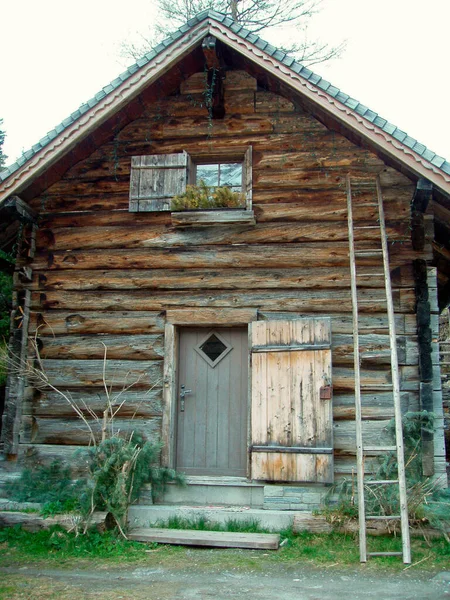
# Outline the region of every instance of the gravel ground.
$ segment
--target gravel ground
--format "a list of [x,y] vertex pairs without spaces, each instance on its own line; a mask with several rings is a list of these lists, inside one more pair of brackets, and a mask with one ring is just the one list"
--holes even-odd
[[98,598],[116,600],[121,599],[132,600],[181,600],[200,599],[231,600],[243,598],[247,600],[272,600],[277,597],[286,600],[358,600],[366,599],[425,600],[450,599],[450,571],[435,575],[427,573],[407,572],[396,574],[365,572],[364,566],[353,569],[326,567],[322,569],[302,566],[285,568],[272,566],[262,572],[242,571],[222,571],[208,572],[196,565],[183,569],[160,567],[153,568],[99,569],[95,570],[41,569],[23,566],[0,568],[1,589],[0,598],[38,600],[42,599],[79,600]]

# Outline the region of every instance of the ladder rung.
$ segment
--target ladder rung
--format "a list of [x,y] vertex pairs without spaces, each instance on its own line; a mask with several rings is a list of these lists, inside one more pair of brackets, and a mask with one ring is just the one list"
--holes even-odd
[[372,250],[355,250],[355,256],[368,256],[379,255],[383,253],[382,249],[374,249]]
[[368,558],[369,557],[384,556],[403,556],[403,553],[401,552],[370,552],[372,553],[367,553]]
[[383,446],[385,447],[377,446],[366,446],[368,447],[363,447],[364,452],[374,452],[378,451],[383,452],[394,451],[398,450],[396,446]]
[[384,273],[357,273],[355,274],[359,277],[379,276],[384,276]]
[[365,229],[380,229],[380,228],[379,224],[378,226],[354,226],[353,228],[354,230]]
[[398,484],[399,482],[399,480],[368,480],[364,482],[366,486],[367,485],[381,485]]
[[400,520],[402,516],[398,515],[370,515],[366,515],[366,520]]

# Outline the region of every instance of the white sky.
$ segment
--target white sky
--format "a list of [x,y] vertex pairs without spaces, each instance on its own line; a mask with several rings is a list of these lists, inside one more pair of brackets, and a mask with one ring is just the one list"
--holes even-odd
[[[138,39],[137,31],[144,32],[156,15],[152,0],[135,0],[125,3],[114,0],[78,0],[74,4],[58,0],[22,0],[3,4],[0,10],[2,25],[0,41],[1,71],[0,114],[7,135],[4,150],[11,162],[121,72],[126,65],[119,55],[120,42],[126,39]],[[313,70],[396,125],[440,155],[450,160],[450,126],[449,109],[450,81],[448,69],[450,54],[448,32],[450,24],[450,0],[324,0],[322,13],[314,18],[310,27],[310,37],[336,43],[347,38],[348,46],[343,58],[326,64],[313,66]],[[271,43],[277,46],[277,39],[270,38]]]

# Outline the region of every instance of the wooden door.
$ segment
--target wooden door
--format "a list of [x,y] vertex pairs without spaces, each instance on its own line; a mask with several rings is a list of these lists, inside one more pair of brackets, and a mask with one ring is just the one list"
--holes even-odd
[[[212,475],[245,476],[247,460],[247,411],[248,367],[248,334],[246,328],[219,328],[215,329],[195,328],[185,328],[180,331],[177,415],[177,433],[176,466],[179,471],[194,475]],[[181,394],[183,385],[186,392],[184,401]]]
[[252,404],[251,411],[252,463],[252,478],[273,481],[333,482],[333,450],[331,372],[331,326],[329,318],[304,318],[290,321],[259,321],[251,324]]

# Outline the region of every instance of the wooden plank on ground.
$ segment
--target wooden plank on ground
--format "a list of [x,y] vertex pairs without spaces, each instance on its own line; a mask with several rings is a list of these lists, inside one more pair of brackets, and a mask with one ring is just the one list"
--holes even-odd
[[201,531],[195,530],[178,530],[158,528],[138,528],[132,530],[127,537],[131,540],[145,542],[154,542],[166,544],[202,546],[213,547],[226,547],[256,549],[278,549],[280,538],[279,534],[236,533],[232,532]]

